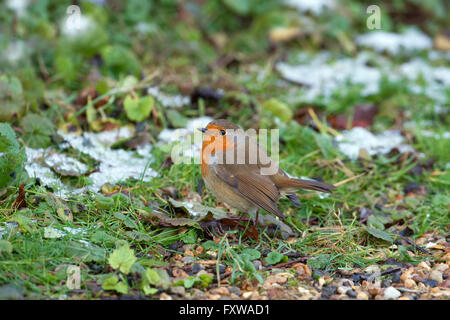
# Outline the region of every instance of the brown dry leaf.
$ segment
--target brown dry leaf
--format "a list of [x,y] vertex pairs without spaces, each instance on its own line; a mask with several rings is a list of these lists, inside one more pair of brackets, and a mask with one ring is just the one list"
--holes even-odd
[[285,42],[289,41],[301,35],[301,29],[297,27],[278,27],[271,29],[269,32],[269,40],[274,43],[278,43]]
[[258,230],[252,225],[247,227],[245,220],[240,221],[235,219],[227,218],[222,219],[216,220],[200,221],[199,224],[205,232],[206,233],[213,237],[215,233],[216,234],[221,235],[228,231],[235,230],[238,228],[246,232],[243,234],[248,238],[257,240],[259,236]]
[[354,110],[353,117],[352,121],[349,128],[348,127],[348,117],[345,115],[341,115],[329,116],[327,120],[332,124],[333,128],[339,129],[349,129],[354,127],[361,127],[366,128],[372,125],[375,117],[378,113],[379,110],[377,106],[372,104],[362,104],[356,106]]
[[95,85],[91,85],[91,86],[86,88],[79,92],[75,101],[75,106],[79,109],[83,107],[88,103],[89,99],[93,100],[98,97],[98,93],[95,88]]
[[139,213],[143,215],[144,216],[149,216],[158,218],[160,221],[166,224],[174,226],[188,226],[186,225],[192,226],[197,224],[197,222],[191,219],[187,218],[171,218],[162,213],[158,211],[152,210],[154,211],[147,211],[138,209]]
[[450,51],[450,38],[445,35],[441,34],[440,35],[436,35],[434,39],[434,44],[436,49],[444,51]]
[[12,209],[18,209],[25,208],[27,207],[25,199],[25,195],[24,184],[22,183],[19,188],[18,193],[18,195],[14,202],[12,206]]

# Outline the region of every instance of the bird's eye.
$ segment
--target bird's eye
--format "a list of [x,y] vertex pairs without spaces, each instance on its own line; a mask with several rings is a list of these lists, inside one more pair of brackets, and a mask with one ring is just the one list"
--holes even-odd
[[226,133],[226,131],[224,130],[220,130],[220,134],[223,135],[227,134]]

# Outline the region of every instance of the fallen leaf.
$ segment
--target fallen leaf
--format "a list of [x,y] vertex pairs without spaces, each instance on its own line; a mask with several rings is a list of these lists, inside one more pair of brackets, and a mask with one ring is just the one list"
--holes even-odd
[[13,209],[18,209],[27,207],[25,199],[25,195],[24,184],[22,183],[19,188],[18,193],[18,195],[14,202],[12,206]]
[[125,244],[114,250],[108,259],[108,263],[115,269],[119,269],[123,273],[128,274],[132,266],[137,260],[134,254],[134,250],[130,249],[129,244]]

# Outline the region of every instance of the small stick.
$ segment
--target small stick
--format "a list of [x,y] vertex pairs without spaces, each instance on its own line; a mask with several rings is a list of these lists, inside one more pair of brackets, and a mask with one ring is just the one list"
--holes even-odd
[[366,174],[364,172],[363,174],[359,174],[359,175],[348,178],[338,182],[333,185],[337,187],[339,186],[356,179]]
[[264,268],[264,270],[269,270],[273,268],[283,267],[296,263],[305,261],[309,259],[310,257],[306,256],[308,257],[304,257],[294,260],[272,266]]

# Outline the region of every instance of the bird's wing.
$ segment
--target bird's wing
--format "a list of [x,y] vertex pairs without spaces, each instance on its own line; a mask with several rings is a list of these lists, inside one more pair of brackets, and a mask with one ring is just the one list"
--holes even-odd
[[276,202],[280,199],[280,194],[278,189],[271,179],[267,176],[261,175],[259,171],[259,167],[256,165],[222,164],[216,164],[211,167],[213,167],[217,176],[245,198],[260,208],[274,214],[284,220],[285,218],[276,205]]

